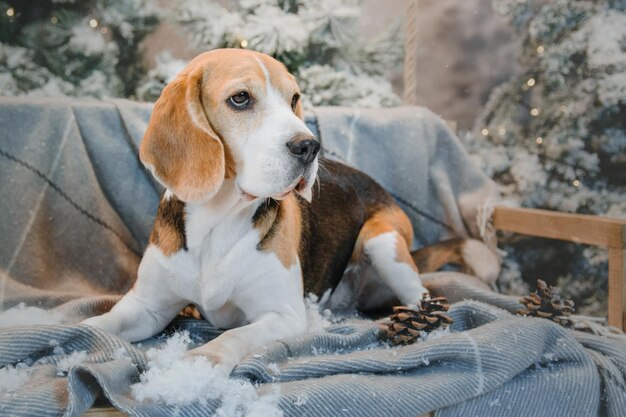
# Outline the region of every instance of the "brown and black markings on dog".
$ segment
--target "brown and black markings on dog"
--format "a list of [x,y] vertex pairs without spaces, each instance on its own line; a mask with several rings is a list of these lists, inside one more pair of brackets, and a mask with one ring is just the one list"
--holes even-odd
[[[261,250],[272,250],[278,241],[288,245],[291,252],[300,259],[305,293],[311,292],[320,295],[329,288],[334,288],[341,278],[355,251],[355,245],[360,232],[367,220],[377,212],[391,206],[393,202],[380,186],[365,174],[337,162],[327,161],[324,168],[319,171],[319,187],[313,187],[313,196],[311,204],[295,193],[280,201],[269,199],[260,205],[253,218],[253,224],[259,231],[261,237],[256,249]],[[298,228],[289,236],[283,235],[289,228],[282,226],[287,222]],[[292,221],[295,216],[299,222]]]
[[174,254],[182,249],[187,250],[187,242],[185,230],[185,203],[180,200],[176,196],[172,195],[167,198],[162,198],[158,208],[149,242],[160,248],[161,251],[167,256]]
[[[336,288],[348,265],[362,261],[365,256],[363,246],[370,239],[387,232],[397,232],[399,237],[396,248],[396,261],[405,263],[415,270],[422,272],[433,272],[449,262],[462,264],[461,247],[465,239],[455,239],[438,244],[410,253],[413,236],[413,230],[409,219],[388,193],[368,175],[338,162],[324,161],[324,168],[319,171],[319,187],[313,187],[313,196],[311,204],[295,193],[281,201],[269,199],[258,208],[253,218],[253,225],[260,230],[261,236],[257,250],[271,250],[271,242],[279,241],[297,247],[297,254],[301,263],[305,293],[312,292],[320,297],[326,290]],[[287,238],[280,232],[281,223],[294,216],[300,217],[300,231]],[[421,269],[414,263],[420,261]],[[295,200],[298,206],[292,205]]]
[[259,206],[253,216],[252,221],[253,226],[259,231],[259,241],[256,248],[260,251],[270,251],[275,253],[285,268],[289,268],[296,263],[298,254],[297,250],[301,237],[302,222],[301,213],[297,198],[293,193],[280,201],[272,199],[268,199]]

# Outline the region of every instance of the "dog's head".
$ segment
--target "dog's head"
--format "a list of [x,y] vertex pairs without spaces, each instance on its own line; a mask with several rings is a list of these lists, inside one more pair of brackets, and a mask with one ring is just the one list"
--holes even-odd
[[157,179],[180,199],[186,202],[202,202],[208,200],[220,189],[225,178],[233,178],[243,197],[248,199],[269,197],[280,198],[295,190],[310,199],[311,188],[317,173],[317,155],[319,144],[303,121],[301,101],[296,80],[281,63],[266,55],[243,49],[220,49],[199,55],[165,88],[156,103],[140,149],[141,161],[150,169]]

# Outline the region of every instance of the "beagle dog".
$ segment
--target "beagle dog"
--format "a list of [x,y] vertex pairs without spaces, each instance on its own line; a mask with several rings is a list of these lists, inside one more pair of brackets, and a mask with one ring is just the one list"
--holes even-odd
[[342,283],[338,305],[352,302],[365,309],[377,308],[394,298],[404,304],[415,303],[427,289],[422,284],[415,261],[430,271],[450,261],[464,263],[463,249],[472,241],[454,240],[411,254],[413,231],[409,219],[382,187],[364,173],[336,162],[326,161],[318,172],[320,144],[304,123],[299,89],[295,79],[282,64],[267,55],[243,49],[221,49],[200,54],[166,87],[156,103],[140,148],[140,159],[166,189],[159,206],[149,244],[142,258],[134,287],[107,313],[83,321],[135,343],[161,331],[183,308],[192,303],[216,327],[228,329],[217,338],[189,352],[193,355],[204,355],[227,374],[252,350],[271,341],[303,333],[308,329],[303,294],[310,292],[320,295]]

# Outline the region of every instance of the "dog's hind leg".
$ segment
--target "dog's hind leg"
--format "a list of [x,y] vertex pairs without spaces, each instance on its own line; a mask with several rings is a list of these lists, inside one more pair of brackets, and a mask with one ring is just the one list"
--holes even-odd
[[[412,226],[407,216],[399,207],[393,205],[384,207],[372,215],[364,224],[359,233],[353,256],[353,262],[365,261],[372,267],[378,280],[386,287],[404,304],[415,304],[421,299],[422,294],[428,291],[423,285],[410,251],[413,234]],[[361,294],[360,298],[372,298],[368,304],[377,304],[375,300],[378,294]]]
[[493,251],[484,243],[475,239],[457,238],[453,238],[424,247],[412,253],[412,257],[420,272],[424,273],[437,271],[445,265],[454,265],[461,269],[459,271],[469,274],[474,275],[479,278],[485,283],[493,287],[501,271],[501,264],[499,255]]

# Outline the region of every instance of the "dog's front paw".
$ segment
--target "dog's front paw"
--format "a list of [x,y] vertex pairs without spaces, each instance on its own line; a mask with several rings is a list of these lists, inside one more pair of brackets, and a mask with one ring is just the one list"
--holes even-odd
[[225,376],[229,376],[232,371],[237,364],[237,361],[221,350],[211,349],[204,346],[199,347],[188,351],[185,356],[192,360],[198,357],[204,357],[213,365],[214,369]]
[[402,305],[419,308],[421,305],[424,297],[430,297],[430,293],[428,289],[421,285],[414,290],[408,292],[399,298]]

